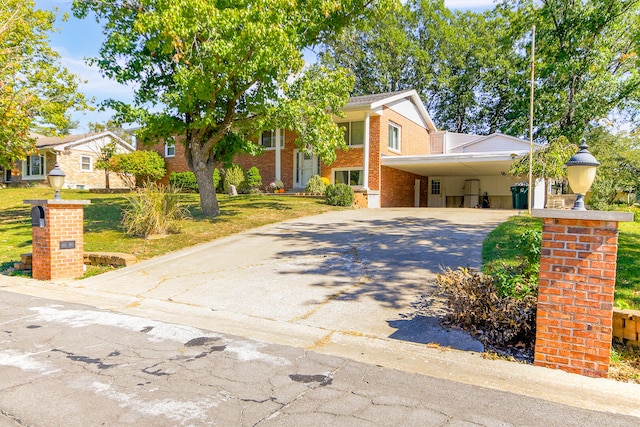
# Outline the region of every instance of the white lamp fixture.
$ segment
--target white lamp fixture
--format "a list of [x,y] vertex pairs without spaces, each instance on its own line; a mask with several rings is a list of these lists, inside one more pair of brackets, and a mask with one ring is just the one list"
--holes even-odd
[[570,186],[574,193],[578,195],[572,210],[586,210],[584,204],[584,196],[588,191],[594,181],[596,174],[596,169],[599,163],[589,151],[585,139],[582,139],[579,152],[572,156],[566,164],[567,168],[567,175]]
[[65,179],[65,175],[61,169],[60,170],[57,161],[54,167],[48,175],[50,186],[55,190],[55,194],[54,199],[59,200],[61,199],[60,195],[60,191],[64,185]]

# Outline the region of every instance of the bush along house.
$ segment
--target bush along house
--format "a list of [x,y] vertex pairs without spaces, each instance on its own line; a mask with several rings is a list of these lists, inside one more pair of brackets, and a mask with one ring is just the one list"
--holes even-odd
[[[388,207],[470,207],[513,208],[511,186],[519,180],[506,174],[513,160],[529,153],[529,142],[501,134],[484,136],[438,131],[415,89],[388,93],[352,97],[343,110],[345,118],[334,117],[337,125],[343,129],[348,150],[338,150],[336,161],[329,165],[322,163],[319,158],[305,154],[295,146],[296,132],[284,129],[264,131],[257,142],[264,147],[264,152],[256,157],[244,154],[236,157],[235,162],[247,170],[253,166],[258,167],[264,184],[278,180],[282,181],[286,189],[303,192],[312,175],[324,176],[333,184],[344,183],[354,187],[357,206],[373,208]],[[188,170],[181,145],[158,144],[153,148],[164,156],[167,164],[167,174],[163,180],[166,184],[170,172],[180,172]]]

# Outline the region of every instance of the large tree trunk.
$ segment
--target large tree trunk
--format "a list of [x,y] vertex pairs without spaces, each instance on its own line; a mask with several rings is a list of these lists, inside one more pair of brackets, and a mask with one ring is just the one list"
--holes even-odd
[[211,159],[205,159],[204,153],[200,152],[198,144],[192,144],[191,150],[187,150],[186,156],[191,155],[191,159],[187,158],[187,161],[195,175],[199,191],[202,211],[205,217],[214,217],[219,215],[220,211],[215,191],[214,181],[213,177],[214,163]]

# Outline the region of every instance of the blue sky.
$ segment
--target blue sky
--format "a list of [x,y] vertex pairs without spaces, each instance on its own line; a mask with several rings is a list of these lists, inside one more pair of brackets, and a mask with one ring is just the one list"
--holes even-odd
[[[66,23],[59,19],[54,26],[60,30],[50,36],[51,46],[61,54],[61,63],[80,78],[84,82],[79,89],[89,98],[94,98],[96,105],[103,100],[111,98],[126,102],[132,100],[132,92],[130,88],[118,84],[112,81],[102,78],[97,68],[89,67],[86,63],[85,58],[96,57],[103,38],[100,25],[90,18],[83,20],[76,19],[71,15]],[[72,114],[74,119],[79,121],[79,127],[71,132],[77,134],[88,132],[87,123],[92,122],[105,123],[111,116],[113,111],[100,111],[96,110],[92,111]],[[452,9],[472,10],[478,12],[494,6],[494,0],[445,0],[445,4]],[[60,16],[65,12],[70,12],[72,0],[35,0],[36,8],[50,10],[57,6]]]

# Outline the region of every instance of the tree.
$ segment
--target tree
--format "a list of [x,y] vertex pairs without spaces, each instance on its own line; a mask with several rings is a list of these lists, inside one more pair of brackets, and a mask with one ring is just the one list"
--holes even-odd
[[30,135],[30,131],[36,129],[41,133],[52,134],[68,132],[71,123],[69,111],[87,109],[84,96],[78,92],[78,81],[76,77],[58,64],[59,54],[49,46],[47,33],[52,32],[55,19],[53,12],[36,10],[32,0],[1,0],[0,5],[0,166],[8,168],[15,159],[23,158],[34,149],[35,138]]
[[160,179],[165,175],[166,171],[164,159],[155,151],[147,150],[139,150],[128,153],[118,154],[110,158],[111,170],[117,172],[130,188]]
[[[532,175],[534,179],[561,179],[566,177],[566,169],[565,164],[577,151],[577,145],[571,144],[566,137],[562,136],[553,140],[542,148],[533,152],[533,164]],[[529,155],[526,155],[514,162],[509,170],[509,174],[516,176],[528,176],[529,172]]]
[[109,131],[128,143],[133,145],[134,139],[134,134],[130,131],[125,130],[121,125],[112,120],[109,120],[105,123],[99,123],[89,122],[88,125],[89,131],[93,133],[98,133],[102,132]]
[[588,135],[589,149],[600,164],[597,170],[596,178],[591,188],[592,196],[589,203],[596,209],[604,209],[615,201],[620,192],[637,193],[640,189],[640,140],[637,134],[619,133],[614,134],[601,127],[595,129]]
[[[370,17],[385,0],[312,0],[301,2],[282,0],[246,0],[213,2],[206,0],[118,0],[107,2],[75,0],[74,15],[83,18],[94,12],[97,22],[104,21],[105,40],[100,51],[100,57],[94,60],[106,76],[122,83],[138,84],[132,106],[113,101],[107,104],[116,110],[118,120],[130,122],[138,120],[143,126],[138,139],[143,142],[176,135],[185,146],[186,162],[196,176],[204,216],[216,216],[219,211],[213,183],[213,171],[219,153],[248,148],[249,144],[238,144],[238,140],[275,126],[290,125],[301,134],[298,143],[303,149],[311,149],[325,160],[331,160],[334,149],[343,144],[343,139],[331,118],[348,99],[351,81],[343,71],[326,69],[316,72],[330,85],[332,93],[323,86],[313,86],[320,91],[306,98],[317,103],[305,105],[305,111],[314,110],[313,119],[299,122],[289,115],[303,110],[289,106],[298,100],[292,96],[304,95],[289,84],[292,75],[304,79],[301,51],[331,37],[347,24]],[[302,89],[310,86],[303,83],[296,86]],[[152,112],[142,108],[156,106]],[[329,137],[322,136],[333,127]]]
[[[640,94],[640,60],[638,56],[640,39],[640,0],[584,0],[580,1],[542,0],[540,6],[530,0],[504,0],[500,9],[511,14],[515,10],[522,12],[517,19],[512,19],[513,31],[521,33],[523,55],[530,50],[530,41],[526,37],[535,23],[537,32],[536,67],[536,138],[547,141],[563,135],[575,144],[600,119],[622,111],[637,111]],[[527,134],[528,120],[525,102],[520,102],[520,114],[515,116],[509,130],[515,134]],[[528,95],[522,93],[521,100]]]
[[98,153],[98,159],[95,165],[96,169],[105,171],[105,185],[106,189],[110,189],[109,173],[113,170],[114,164],[110,161],[113,156],[116,155],[117,150],[117,146],[115,140],[101,147]]

